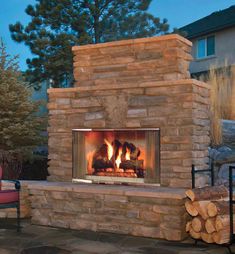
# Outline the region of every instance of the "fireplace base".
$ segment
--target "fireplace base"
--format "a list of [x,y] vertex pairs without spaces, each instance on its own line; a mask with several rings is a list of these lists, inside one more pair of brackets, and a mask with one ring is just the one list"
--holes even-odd
[[40,225],[68,228],[80,230],[81,229],[104,232],[117,233],[179,241],[184,239],[187,236],[185,230],[185,225],[187,221],[187,215],[184,207],[185,199],[185,190],[181,189],[162,187],[141,187],[109,185],[87,184],[78,184],[58,182],[42,182],[29,185],[32,204],[32,223]]

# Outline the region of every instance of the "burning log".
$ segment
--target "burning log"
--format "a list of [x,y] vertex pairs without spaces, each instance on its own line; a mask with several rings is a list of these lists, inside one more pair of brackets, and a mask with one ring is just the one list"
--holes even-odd
[[122,155],[122,161],[129,160],[133,160],[131,161],[137,160],[140,155],[140,149],[133,144],[131,143],[126,142],[123,144]]
[[107,176],[113,176],[136,177],[144,177],[144,171],[143,167],[144,161],[142,160],[138,160],[140,153],[140,149],[133,144],[126,142],[123,145],[119,140],[115,139],[112,143],[105,139],[104,138],[104,143],[95,153],[92,160],[92,167],[94,170],[94,175]]

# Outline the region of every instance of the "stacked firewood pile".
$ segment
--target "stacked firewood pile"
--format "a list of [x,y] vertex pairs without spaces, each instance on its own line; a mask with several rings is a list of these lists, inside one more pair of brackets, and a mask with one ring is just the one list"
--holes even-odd
[[[209,186],[201,188],[190,189],[186,191],[186,195],[188,198],[185,204],[186,209],[188,213],[192,216],[192,220],[186,223],[186,230],[192,238],[196,239],[200,239],[208,243],[213,243],[222,244],[229,243],[230,239],[230,227],[229,204],[229,196],[228,189],[224,186],[214,186],[210,187]],[[235,229],[235,222],[234,227]]]

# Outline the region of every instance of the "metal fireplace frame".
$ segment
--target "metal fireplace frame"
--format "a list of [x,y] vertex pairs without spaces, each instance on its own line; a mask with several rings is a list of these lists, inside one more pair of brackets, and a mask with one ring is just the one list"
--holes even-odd
[[[102,183],[112,184],[116,183],[118,184],[143,185],[147,184],[148,185],[160,186],[161,167],[160,169],[161,164],[160,161],[161,161],[160,154],[161,149],[160,136],[160,128],[116,128],[118,129],[110,128],[78,128],[76,129],[72,129],[72,182],[76,182],[97,183]],[[156,131],[157,133],[157,137],[158,149],[156,149],[155,154],[156,159],[157,177],[154,182],[148,181],[148,179],[146,178],[136,178],[109,176],[104,176],[86,175],[85,178],[81,177],[81,178],[74,175],[75,170],[74,167],[75,153],[79,152],[75,150],[75,137],[74,133],[79,131],[80,132],[97,131],[108,132],[108,131],[112,132],[117,131]]]

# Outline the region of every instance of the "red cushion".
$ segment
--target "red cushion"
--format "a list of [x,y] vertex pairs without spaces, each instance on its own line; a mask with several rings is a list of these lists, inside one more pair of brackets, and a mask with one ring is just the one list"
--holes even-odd
[[18,202],[19,200],[19,192],[14,190],[3,190],[1,191],[0,192],[0,204],[4,204],[9,203]]

